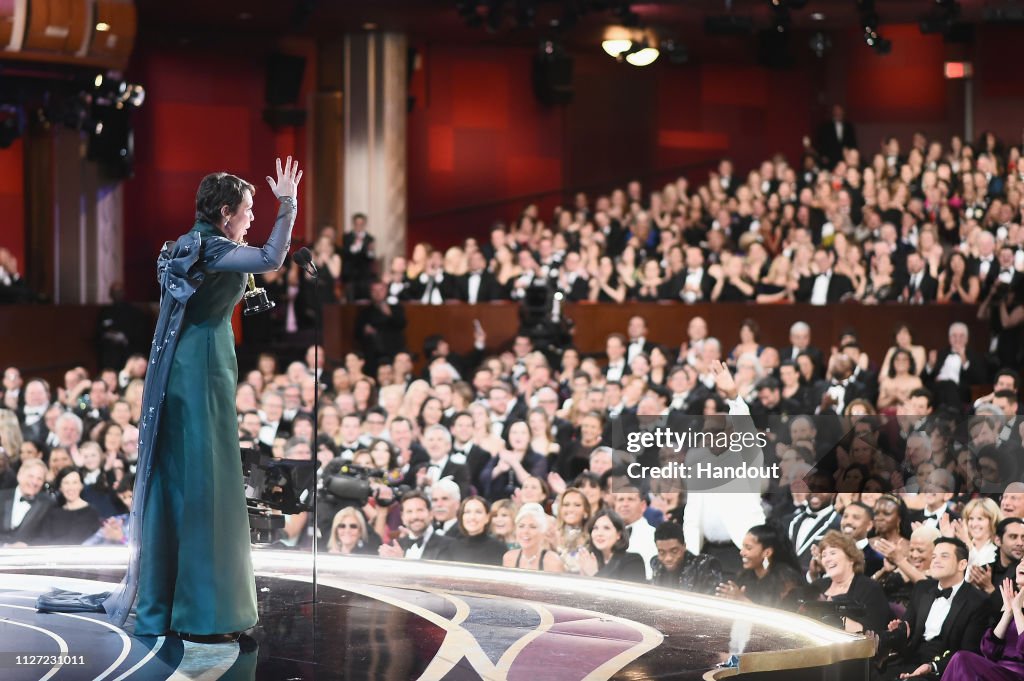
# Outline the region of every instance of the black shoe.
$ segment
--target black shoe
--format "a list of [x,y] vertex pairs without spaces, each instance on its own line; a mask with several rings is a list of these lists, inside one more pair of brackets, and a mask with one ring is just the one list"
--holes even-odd
[[184,641],[201,644],[214,644],[233,643],[238,641],[241,632],[237,632],[221,634],[200,635],[181,632],[175,632],[176,636]]

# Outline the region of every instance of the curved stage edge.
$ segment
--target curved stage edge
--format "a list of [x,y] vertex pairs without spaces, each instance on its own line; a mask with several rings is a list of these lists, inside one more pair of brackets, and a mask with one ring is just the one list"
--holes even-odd
[[[789,613],[677,591],[613,581],[440,562],[325,555],[318,556],[319,583],[314,601],[309,553],[254,549],[253,555],[261,623],[237,644],[197,645],[171,637],[138,637],[116,628],[97,615],[41,614],[34,611],[34,598],[53,587],[89,592],[107,591],[121,578],[127,558],[126,549],[107,547],[55,547],[0,551],[0,679],[67,679],[248,679],[274,681],[309,679],[501,679],[539,681],[674,679],[866,679],[874,642]],[[16,655],[71,655],[74,665],[25,664]]]

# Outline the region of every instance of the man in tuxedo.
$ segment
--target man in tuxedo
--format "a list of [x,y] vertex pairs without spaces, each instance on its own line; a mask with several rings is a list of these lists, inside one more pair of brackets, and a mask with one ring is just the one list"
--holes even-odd
[[382,544],[378,551],[382,557],[416,559],[444,560],[449,556],[451,545],[453,540],[435,532],[433,527],[430,501],[421,491],[412,490],[401,497],[401,522],[407,534],[401,540],[396,539],[389,544]]
[[824,362],[822,352],[817,348],[811,345],[811,327],[805,322],[796,322],[791,326],[789,335],[790,345],[782,348],[780,352],[780,360],[785,361],[789,360],[795,362],[801,353],[806,353],[812,358],[816,371],[816,378],[821,378],[824,373]]
[[939,528],[943,515],[948,515],[949,522],[960,518],[959,514],[951,510],[948,505],[953,496],[952,492],[945,491],[938,487],[926,484],[922,490],[922,494],[925,504],[923,508],[911,512],[910,517],[911,523],[919,523],[930,527]]
[[17,367],[9,366],[4,371],[3,375],[2,388],[3,388],[0,401],[0,408],[17,411],[24,402],[24,395],[22,391],[23,381],[20,371]]
[[669,374],[667,385],[671,393],[671,400],[669,405],[670,413],[670,422],[674,422],[690,413],[691,409],[709,396],[710,392],[699,380],[697,369],[688,363],[673,367]]
[[475,488],[478,495],[485,487],[479,479],[480,473],[492,457],[491,453],[475,444],[473,440],[473,417],[467,412],[463,411],[455,413],[452,419],[451,432],[453,439],[453,445],[449,458],[452,462],[465,466],[467,471],[469,481]]
[[450,538],[454,538],[460,535],[460,529],[458,523],[458,512],[462,497],[457,483],[450,478],[446,477],[435,482],[430,489],[430,493],[432,512],[432,524],[435,534]]
[[909,674],[916,678],[936,680],[940,678],[954,652],[959,650],[978,651],[987,623],[989,609],[985,594],[964,580],[968,565],[969,548],[958,538],[942,537],[936,540],[929,572],[929,578],[915,583],[905,617],[890,622],[888,635],[883,638],[882,645],[897,650],[900,655],[884,667],[883,678],[887,681],[899,679],[901,674]]
[[970,402],[971,386],[985,383],[987,379],[987,369],[983,357],[974,350],[968,347],[969,331],[967,325],[956,321],[950,327],[948,335],[949,346],[940,352],[931,351],[922,377],[926,384],[932,383],[936,403],[948,405],[960,410],[963,405]]
[[568,302],[577,302],[587,300],[589,295],[589,277],[582,263],[582,256],[577,251],[571,251],[566,254],[558,281],[558,286]]
[[842,106],[837,104],[832,107],[831,119],[821,125],[817,131],[815,149],[822,158],[828,168],[834,168],[839,161],[843,159],[843,153],[845,149],[857,149],[856,131],[853,125],[845,120],[845,112]]
[[470,483],[467,466],[452,461],[452,435],[444,426],[437,424],[427,428],[424,434],[424,445],[430,460],[417,467],[416,476],[417,486],[423,489],[432,489],[437,482],[446,478],[450,479],[457,485],[459,498],[463,498],[469,495],[469,487]]
[[621,381],[624,376],[630,373],[629,365],[626,359],[627,344],[626,337],[618,333],[614,333],[609,336],[606,341],[606,354],[608,362],[605,372],[606,381]]
[[1015,573],[1018,563],[1024,556],[1024,519],[1009,516],[998,523],[994,540],[999,549],[996,559],[991,564],[980,566],[969,566],[966,575],[966,580],[989,596],[990,606],[997,611],[1002,605],[1002,599],[998,588],[1006,577],[1015,581]]
[[840,521],[840,529],[842,533],[852,538],[864,555],[865,561],[864,575],[873,575],[883,567],[884,557],[871,547],[868,541],[868,534],[873,528],[873,521],[874,513],[871,507],[859,501],[850,502],[844,509]]
[[628,341],[626,362],[629,363],[639,354],[649,355],[655,344],[646,339],[647,327],[645,319],[638,315],[634,315],[629,319],[627,329]]
[[938,281],[926,270],[924,259],[916,250],[907,255],[906,263],[907,275],[900,298],[900,302],[915,304],[921,304],[935,302],[938,290]]
[[284,399],[277,391],[269,390],[263,393],[260,412],[262,424],[259,433],[259,441],[263,444],[272,447],[276,437],[289,437],[291,432],[291,423],[284,421]]
[[23,439],[32,441],[41,444],[45,442],[49,433],[44,416],[49,407],[50,399],[50,392],[47,383],[42,379],[31,379],[24,388],[24,404],[18,413]]
[[471,304],[494,301],[505,298],[504,291],[494,275],[486,269],[486,259],[480,251],[473,251],[469,257],[469,271],[460,278],[460,286],[459,293],[460,299]]
[[443,267],[443,254],[439,251],[433,251],[428,258],[425,270],[415,282],[412,299],[427,305],[439,305],[446,302],[460,299],[460,282],[456,276],[446,272]]
[[996,240],[994,235],[987,231],[981,231],[978,236],[976,244],[978,255],[971,260],[971,270],[978,278],[981,284],[980,296],[982,300],[988,296],[998,277],[1000,268],[996,256]]
[[352,218],[352,230],[344,234],[341,254],[343,263],[342,280],[345,286],[346,295],[349,301],[366,299],[369,294],[369,283],[373,270],[375,255],[374,237],[367,232],[367,216],[362,213],[355,213]]
[[705,258],[703,250],[697,246],[688,246],[685,250],[685,269],[677,273],[663,285],[666,289],[663,298],[667,299],[682,300],[688,303],[692,303],[708,301],[717,280],[709,274],[705,266]]
[[386,299],[389,304],[394,305],[411,299],[415,288],[414,282],[407,276],[407,260],[402,256],[396,256],[392,260],[388,271],[381,276],[386,288]]
[[808,569],[812,556],[811,547],[815,544],[831,529],[839,529],[841,517],[833,505],[835,493],[818,489],[816,484],[808,495],[806,508],[799,510],[789,518],[786,524],[787,534],[792,543],[804,570]]
[[814,263],[818,274],[813,277],[808,277],[808,282],[801,284],[805,289],[809,283],[810,288],[808,300],[812,305],[821,305],[838,303],[855,291],[851,281],[847,276],[834,272],[833,267],[835,255],[830,249],[819,248],[814,254]]
[[370,287],[370,305],[361,308],[357,315],[355,328],[368,364],[367,369],[368,373],[374,373],[380,365],[405,349],[406,345],[405,332],[407,321],[403,305],[397,300],[393,303],[388,293],[387,285],[376,280]]
[[32,544],[41,541],[46,516],[55,505],[54,498],[42,491],[45,482],[47,471],[46,465],[39,459],[24,460],[17,474],[17,487],[0,491],[0,546],[11,544]]
[[487,393],[487,405],[491,421],[491,431],[494,436],[505,439],[512,423],[526,418],[527,410],[526,406],[516,395],[510,386],[501,380],[493,384]]

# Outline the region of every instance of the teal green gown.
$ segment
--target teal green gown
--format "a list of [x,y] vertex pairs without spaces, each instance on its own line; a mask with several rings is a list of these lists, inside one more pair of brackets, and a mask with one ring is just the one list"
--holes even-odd
[[231,317],[244,292],[249,272],[268,272],[280,267],[288,250],[295,214],[294,203],[283,203],[270,238],[262,249],[228,243],[218,228],[199,221],[188,236],[198,236],[203,250],[195,266],[202,271],[202,282],[188,300],[171,363],[155,443],[151,477],[142,515],[138,593],[135,635],[160,635],[171,632],[205,635],[244,631],[254,626],[258,618],[248,519],[244,494],[234,396],[237,384],[237,365]]

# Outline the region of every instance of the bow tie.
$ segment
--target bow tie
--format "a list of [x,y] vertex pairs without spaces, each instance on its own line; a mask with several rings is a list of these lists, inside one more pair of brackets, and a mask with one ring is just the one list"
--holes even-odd
[[24,415],[43,415],[47,409],[46,405],[38,407],[29,407],[27,405],[24,409]]
[[410,548],[415,547],[421,547],[423,544],[424,538],[421,534],[421,536],[411,541]]
[[935,599],[942,598],[947,599],[951,597],[953,589],[952,587],[948,587],[944,589],[936,589],[934,593]]
[[34,504],[37,501],[38,495],[30,496],[24,496],[24,494],[21,498],[22,502],[26,503],[30,505]]
[[434,520],[432,524],[435,531],[442,531],[444,527],[444,523],[441,521]]

